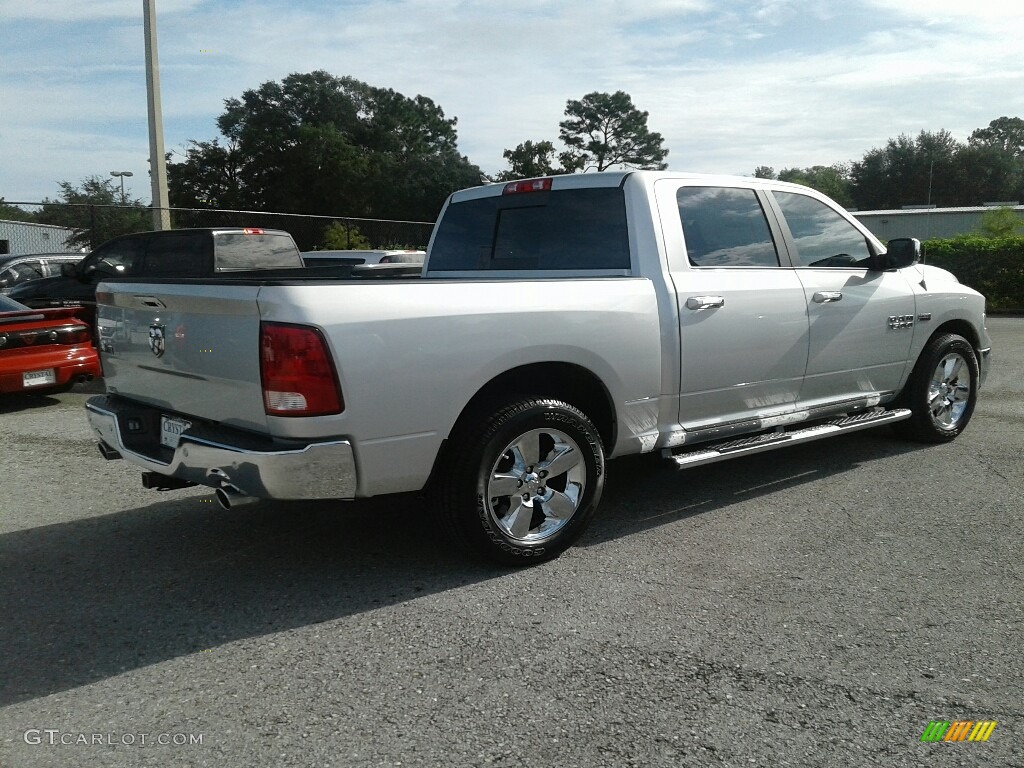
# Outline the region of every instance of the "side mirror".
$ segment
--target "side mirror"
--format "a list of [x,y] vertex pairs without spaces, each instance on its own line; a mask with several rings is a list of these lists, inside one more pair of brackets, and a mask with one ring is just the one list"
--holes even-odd
[[60,266],[60,273],[62,277],[68,277],[72,278],[77,276],[77,265],[74,263],[62,263]]
[[887,251],[879,256],[880,268],[884,270],[907,268],[921,261],[921,242],[915,238],[898,238],[887,241]]

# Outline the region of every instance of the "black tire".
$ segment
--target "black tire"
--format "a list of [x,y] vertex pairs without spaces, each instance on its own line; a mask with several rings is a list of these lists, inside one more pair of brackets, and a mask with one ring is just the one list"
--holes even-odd
[[894,425],[899,435],[918,441],[932,443],[942,443],[954,440],[968,425],[976,404],[979,380],[979,367],[974,349],[967,340],[956,334],[948,333],[930,339],[919,357],[899,401],[900,406],[911,409],[912,418]]
[[597,507],[603,488],[605,468],[603,445],[595,427],[581,410],[558,400],[525,399],[496,410],[481,423],[467,424],[452,436],[434,496],[437,512],[447,523],[457,542],[479,557],[505,565],[530,565],[555,558],[580,537]]

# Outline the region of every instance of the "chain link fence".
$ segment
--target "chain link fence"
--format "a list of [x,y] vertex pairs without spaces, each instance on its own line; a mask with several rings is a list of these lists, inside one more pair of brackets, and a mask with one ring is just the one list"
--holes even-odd
[[[389,220],[214,209],[194,209],[168,208],[171,229],[222,227],[246,227],[284,230],[291,234],[302,251],[329,249],[425,249],[433,227],[433,222]],[[0,216],[0,253],[48,253],[89,250],[114,237],[124,234],[155,229],[153,209],[137,206],[8,202]]]

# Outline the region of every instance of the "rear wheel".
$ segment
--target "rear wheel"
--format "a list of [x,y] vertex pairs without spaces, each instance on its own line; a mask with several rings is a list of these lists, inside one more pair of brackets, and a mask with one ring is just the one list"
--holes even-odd
[[979,377],[979,367],[974,349],[967,340],[956,334],[946,334],[930,339],[912,372],[902,397],[902,404],[913,412],[912,418],[896,425],[901,434],[919,441],[938,443],[951,441],[965,429],[971,418],[976,403]]
[[460,429],[451,442],[446,470],[437,497],[440,512],[460,542],[478,555],[502,564],[527,565],[556,557],[581,535],[600,500],[604,479],[604,453],[596,428],[581,411],[561,401],[526,399],[496,410],[480,427]]

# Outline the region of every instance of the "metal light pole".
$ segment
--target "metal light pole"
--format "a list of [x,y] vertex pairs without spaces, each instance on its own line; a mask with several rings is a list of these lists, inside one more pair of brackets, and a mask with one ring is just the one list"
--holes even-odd
[[129,171],[111,171],[110,175],[116,178],[120,178],[122,205],[126,202],[124,187],[124,177],[133,177],[133,172]]
[[150,147],[150,167],[152,194],[153,224],[156,230],[170,230],[169,201],[163,135],[157,50],[155,0],[143,0],[148,108]]

